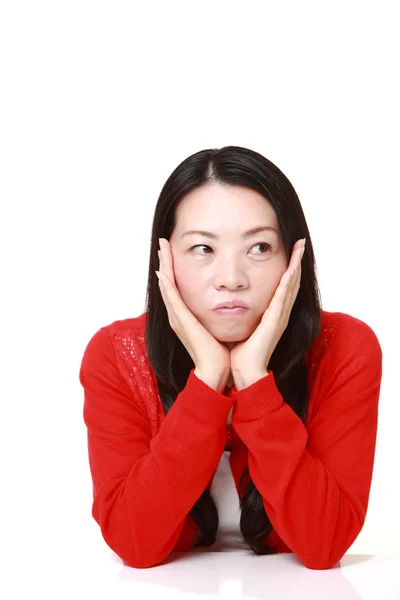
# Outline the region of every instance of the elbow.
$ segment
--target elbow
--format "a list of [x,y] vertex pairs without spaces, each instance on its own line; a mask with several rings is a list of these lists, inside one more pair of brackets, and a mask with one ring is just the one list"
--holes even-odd
[[322,536],[320,531],[317,539],[310,539],[307,548],[306,552],[297,552],[298,557],[306,568],[313,570],[326,570],[331,569],[338,565],[343,557],[360,533],[362,526],[353,520],[349,524],[349,528],[344,528],[342,523],[342,528],[334,530],[332,543],[328,542],[329,537],[326,531]]
[[301,558],[301,561],[305,567],[311,570],[327,570],[335,567],[339,565],[340,559],[334,558],[334,559],[327,557],[314,557],[305,560]]
[[107,545],[120,559],[125,565],[134,568],[142,569],[154,567],[159,565],[169,557],[165,555],[159,549],[147,547],[145,550],[142,546],[142,551],[138,552],[134,544],[131,536],[125,536],[121,530],[115,535],[102,527],[100,527],[103,539]]
[[108,547],[119,557],[124,564],[130,567],[142,569],[160,565],[168,556],[163,553],[160,548],[151,548],[149,545],[139,544],[140,552],[136,547],[130,534],[126,532],[123,528],[110,530],[105,526],[100,525],[100,530],[103,538]]
[[314,548],[314,554],[307,552],[307,556],[299,555],[299,558],[306,568],[314,570],[327,570],[333,568],[338,565],[340,561],[357,538],[363,527],[365,519],[366,511],[361,508],[357,511],[350,503],[341,505],[341,510],[338,511],[336,525],[329,536],[328,531],[318,531],[317,538],[309,541],[309,548]]
[[168,537],[167,541],[162,541],[159,535],[150,535],[148,522],[140,523],[139,520],[132,522],[125,497],[120,488],[113,490],[111,495],[107,496],[104,489],[102,494],[97,494],[92,507],[92,516],[99,526],[103,538],[108,547],[128,566],[141,569],[157,566],[167,559],[173,549],[180,534],[183,524],[174,531],[173,535]]
[[[160,566],[171,560],[171,554],[164,557],[154,558],[148,558],[146,559],[136,556],[131,559],[125,560],[122,556],[119,557],[125,565],[134,568],[141,569],[145,569]],[[173,556],[173,550],[172,553]]]
[[121,560],[122,560],[123,564],[129,567],[133,568],[142,569],[149,568],[161,565],[163,561],[164,560],[157,561],[153,560],[149,561],[149,560],[145,561],[141,560],[137,557],[127,557],[125,560],[122,556],[118,555]]
[[333,568],[339,564],[341,560],[355,540],[361,529],[357,524],[357,528],[353,528],[350,534],[344,536],[339,532],[337,532],[337,536],[334,541],[333,545],[328,552],[326,547],[322,550],[306,557],[302,556],[298,556],[306,568],[313,570],[327,570]]
[[346,552],[349,546],[343,547],[343,543],[341,548],[336,548],[335,552],[326,553],[326,551],[305,556],[299,554],[298,557],[302,563],[305,567],[311,570],[328,570],[335,567],[339,564],[341,559]]

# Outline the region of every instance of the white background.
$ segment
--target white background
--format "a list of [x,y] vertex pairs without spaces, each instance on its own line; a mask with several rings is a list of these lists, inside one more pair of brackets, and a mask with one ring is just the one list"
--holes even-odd
[[163,183],[180,161],[198,150],[232,144],[249,147],[267,156],[289,177],[300,198],[312,236],[324,310],[345,312],[367,322],[377,334],[384,356],[376,456],[367,520],[350,552],[375,554],[400,551],[399,420],[398,280],[399,126],[399,49],[397,2],[245,1],[184,2],[54,1],[19,2],[15,0],[0,3],[0,93],[2,328],[2,540],[12,567],[35,565],[50,558],[63,565],[110,555],[91,513],[92,492],[83,415],[83,391],[78,378],[80,363],[87,342],[99,328],[118,319],[137,316],[144,311],[151,226],[155,205]]

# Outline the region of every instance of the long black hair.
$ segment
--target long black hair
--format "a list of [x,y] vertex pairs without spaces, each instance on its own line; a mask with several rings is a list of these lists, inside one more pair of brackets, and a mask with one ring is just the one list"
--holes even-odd
[[[295,190],[285,175],[269,160],[257,152],[239,146],[229,146],[219,149],[206,149],[193,154],[181,162],[167,179],[158,198],[153,219],[146,302],[147,319],[145,331],[145,343],[149,362],[155,373],[161,402],[165,415],[170,410],[178,394],[184,389],[191,370],[195,366],[185,347],[169,324],[168,314],[161,295],[155,270],[159,269],[158,250],[158,239],[162,237],[169,240],[175,227],[177,204],[188,191],[208,184],[235,185],[246,186],[260,193],[270,202],[276,214],[288,262],[295,242],[301,238],[306,238],[306,245],[301,268],[301,285],[291,312],[289,322],[276,347],[268,364],[268,369],[273,371],[276,384],[285,401],[304,422],[307,415],[309,399],[307,380],[306,355],[320,329],[321,313],[321,300],[317,281],[313,246],[301,205]],[[240,477],[239,491],[241,516],[240,527],[244,542],[257,554],[275,554],[278,549],[266,545],[265,539],[272,528],[260,494],[250,477],[248,465]],[[207,487],[189,512],[201,532],[201,538],[195,546],[210,546],[215,542],[218,526],[218,511]],[[246,479],[247,485],[243,492],[243,483]]]

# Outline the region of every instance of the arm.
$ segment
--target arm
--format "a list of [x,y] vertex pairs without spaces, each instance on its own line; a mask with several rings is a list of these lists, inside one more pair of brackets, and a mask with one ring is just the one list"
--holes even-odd
[[225,422],[234,399],[223,396],[196,377],[192,369],[184,389],[177,397],[156,435],[152,437],[149,420],[120,373],[108,331],[102,328],[91,339],[85,351],[80,370],[80,381],[84,389],[84,419],[87,427],[89,460],[93,483],[93,499],[92,515],[101,528],[102,535],[109,547],[130,566],[143,568],[156,565],[168,556],[175,546],[183,528],[187,515],[208,484],[220,459],[226,441]]
[[340,331],[339,326],[327,356],[321,385],[316,401],[318,409],[307,430],[302,421],[282,397],[276,385],[273,372],[236,394],[232,422],[236,431],[248,448],[249,471],[253,481],[262,496],[265,509],[274,528],[284,542],[309,569],[328,569],[339,561],[360,533],[366,516],[373,468],[377,428],[378,406],[382,368],[382,351],[373,330],[363,322],[352,320],[347,330],[347,316]]

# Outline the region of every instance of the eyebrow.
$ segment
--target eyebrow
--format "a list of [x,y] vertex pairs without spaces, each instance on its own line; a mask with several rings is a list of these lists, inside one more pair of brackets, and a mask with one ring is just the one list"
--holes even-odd
[[[250,237],[260,232],[269,230],[274,232],[278,235],[277,231],[274,227],[268,226],[259,226],[251,229],[242,234],[243,239]],[[219,236],[213,233],[202,230],[190,230],[181,235],[181,240],[184,236],[189,235],[196,234],[213,239],[219,239]]]

